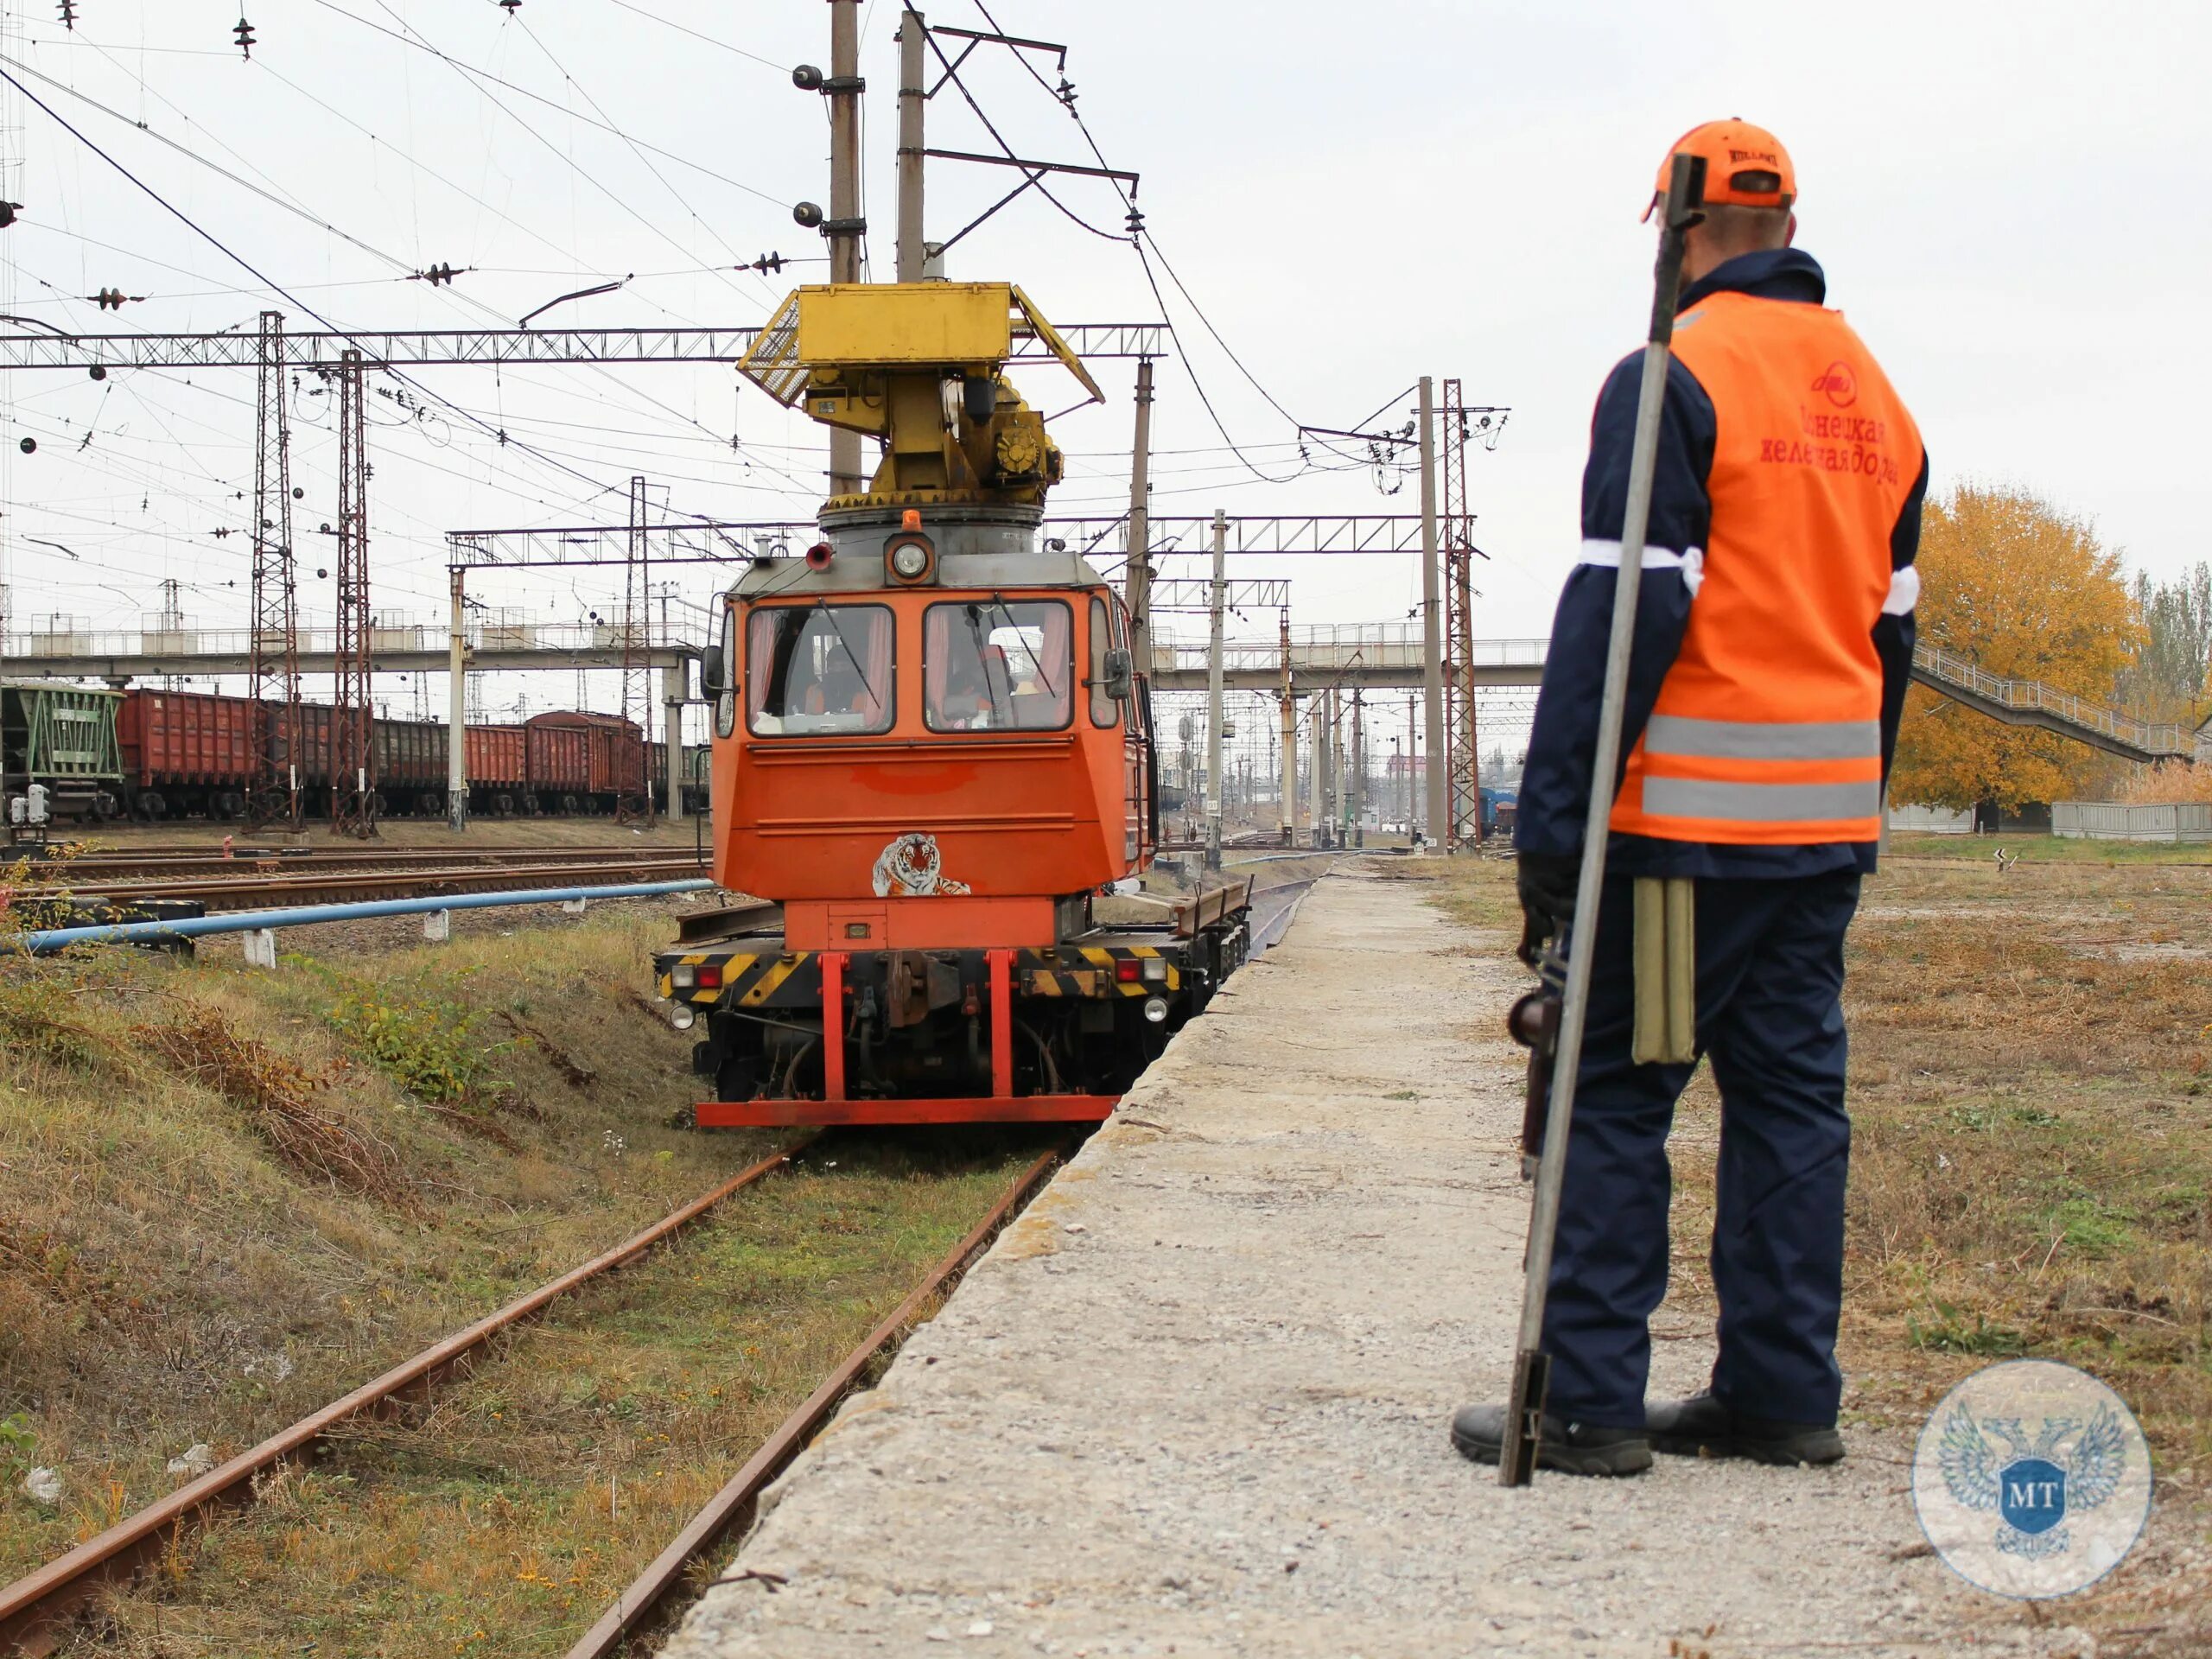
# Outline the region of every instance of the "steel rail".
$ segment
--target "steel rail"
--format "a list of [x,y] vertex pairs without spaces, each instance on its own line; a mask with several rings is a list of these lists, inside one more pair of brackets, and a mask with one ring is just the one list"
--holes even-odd
[[612,860],[589,864],[563,863],[524,866],[454,867],[419,869],[312,872],[273,876],[246,870],[234,875],[104,882],[90,880],[27,886],[16,891],[16,901],[26,904],[79,897],[124,902],[149,899],[196,899],[210,904],[211,910],[249,907],[264,900],[306,901],[322,895],[337,898],[401,891],[405,895],[497,892],[555,876],[573,880],[626,879],[701,868],[694,855],[673,854]]
[[256,1476],[303,1454],[336,1426],[373,1411],[410,1389],[426,1388],[456,1368],[492,1338],[532,1317],[558,1298],[637,1258],[731,1197],[785,1163],[813,1137],[802,1136],[620,1244],[465,1327],[0,1591],[0,1647],[34,1656],[51,1653],[66,1635],[68,1616],[104,1582],[129,1576],[167,1548],[173,1535],[221,1503],[251,1502]]
[[607,1659],[623,1651],[639,1627],[655,1615],[683,1581],[689,1565],[734,1526],[752,1517],[760,1492],[797,1458],[881,1351],[899,1343],[930,1300],[952,1284],[1044,1181],[1062,1154],[1058,1149],[1042,1155],[1020,1175],[988,1215],[905,1300],[868,1334],[756,1452],[568,1651],[568,1659]]

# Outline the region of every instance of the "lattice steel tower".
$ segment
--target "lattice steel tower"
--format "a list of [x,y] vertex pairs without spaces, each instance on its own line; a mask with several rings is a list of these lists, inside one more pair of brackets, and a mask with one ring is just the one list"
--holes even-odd
[[296,830],[301,823],[300,767],[302,721],[287,393],[284,380],[283,314],[266,310],[260,316],[256,462],[253,506],[249,696],[255,704],[258,776],[248,796],[248,820],[257,829],[282,823]]
[[364,359],[359,351],[344,352],[337,372],[339,438],[337,625],[335,648],[336,681],[331,721],[332,831],[365,838],[377,835],[372,696],[372,622],[369,590]]
[[1445,583],[1444,604],[1445,706],[1448,822],[1440,838],[1447,849],[1480,840],[1481,828],[1474,680],[1471,565],[1475,553],[1468,530],[1465,450],[1469,435],[1461,380],[1452,377],[1443,381],[1441,472]]

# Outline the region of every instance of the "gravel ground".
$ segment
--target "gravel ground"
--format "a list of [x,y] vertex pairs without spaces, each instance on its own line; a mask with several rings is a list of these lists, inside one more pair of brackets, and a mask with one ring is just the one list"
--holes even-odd
[[[1511,1492],[1450,1450],[1445,1429],[1455,1402],[1503,1396],[1517,1306],[1526,1201],[1511,1147],[1519,1116],[1516,1054],[1495,1033],[1516,976],[1499,948],[1440,918],[1414,886],[1352,868],[1316,887],[1291,935],[1189,1030],[868,1395],[859,1396],[769,1496],[763,1522],[666,1651],[674,1659],[926,1653],[940,1642],[980,1655],[1554,1656],[2093,1655],[2061,1617],[2036,1622],[1967,1586],[1927,1554],[1907,1496],[1908,1441],[1858,1431],[1845,1465],[1816,1472],[1668,1459],[1643,1479],[1602,1482],[1548,1475]],[[1711,1363],[1707,1333],[1681,1316],[1660,1328],[1655,1389],[1692,1391]]]

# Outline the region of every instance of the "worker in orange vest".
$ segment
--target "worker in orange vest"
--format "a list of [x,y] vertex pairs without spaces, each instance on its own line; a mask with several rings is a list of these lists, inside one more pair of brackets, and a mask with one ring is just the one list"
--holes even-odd
[[[1885,785],[1910,669],[1919,525],[1929,469],[1918,430],[1881,368],[1840,312],[1826,308],[1822,268],[1794,246],[1797,183],[1789,155],[1764,129],[1731,119],[1700,125],[1669,149],[1706,158],[1705,217],[1688,234],[1634,629],[1618,785],[1598,917],[1573,916],[1643,354],[1624,359],[1599,395],[1583,489],[1582,550],[1557,607],[1519,800],[1516,836],[1527,963],[1572,931],[1571,950],[1593,949],[1592,979],[1541,1346],[1552,1357],[1540,1465],[1602,1476],[1648,1469],[1655,1450],[1796,1465],[1840,1459],[1837,1360],[1847,1152],[1842,945],[1865,874],[1873,870]],[[1720,1313],[1709,1389],[1688,1401],[1646,1403],[1649,1317],[1667,1290],[1669,1172],[1665,1148],[1675,1102],[1700,1058],[1710,1058],[1723,1109],[1712,1274]],[[1497,1459],[1505,1411],[1479,1404],[1457,1414],[1452,1438],[1470,1459]],[[1686,1026],[1668,1040],[1649,1000],[1672,990]]]

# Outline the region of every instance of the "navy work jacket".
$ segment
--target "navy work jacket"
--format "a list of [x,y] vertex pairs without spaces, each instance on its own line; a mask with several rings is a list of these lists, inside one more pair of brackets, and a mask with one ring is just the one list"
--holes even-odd
[[[1581,563],[1570,574],[1556,608],[1519,797],[1515,845],[1521,853],[1579,855],[1584,839],[1617,571],[1609,565]],[[1713,399],[1682,363],[1670,359],[1646,537],[1648,550],[1676,556],[1708,546],[1711,503],[1707,483],[1717,428]],[[1874,869],[1875,842],[1841,842],[1802,846],[1726,845],[1612,833],[1608,844],[1608,869],[1652,876],[1786,879],[1847,868]],[[1598,399],[1583,486],[1582,531],[1586,544],[1621,541],[1643,353],[1637,351],[1617,364]],[[1688,626],[1693,591],[1681,568],[1645,567],[1640,582],[1620,753],[1624,766],[1649,717]],[[1676,309],[1684,311],[1713,293],[1732,290],[1779,302],[1819,305],[1825,300],[1825,274],[1810,255],[1789,248],[1732,257],[1682,291]],[[1884,614],[1872,630],[1882,664],[1882,760],[1886,780],[1909,681],[1915,625],[1909,614]],[[1892,569],[1910,566],[1916,554],[1928,472],[1925,461],[1891,535]]]

